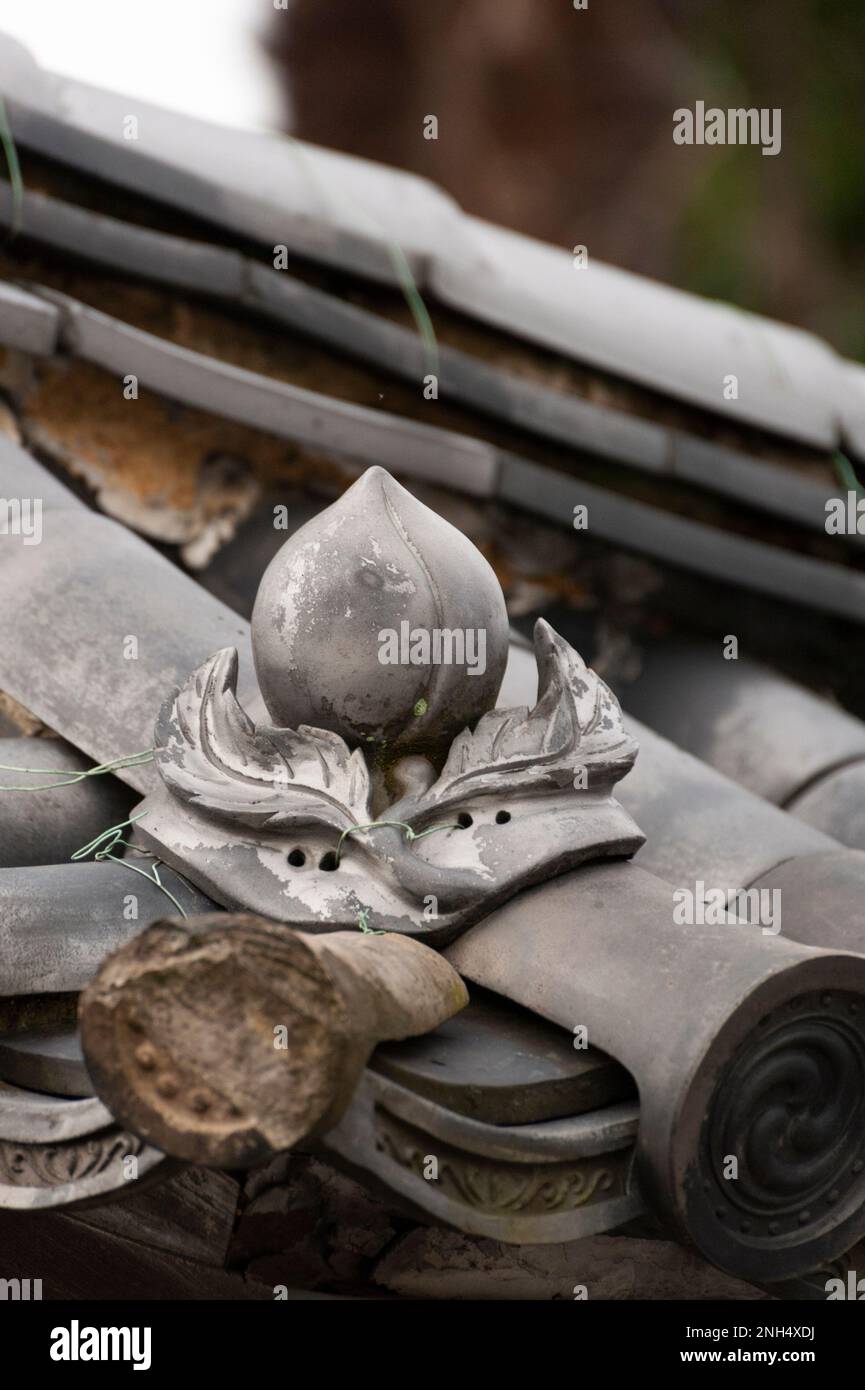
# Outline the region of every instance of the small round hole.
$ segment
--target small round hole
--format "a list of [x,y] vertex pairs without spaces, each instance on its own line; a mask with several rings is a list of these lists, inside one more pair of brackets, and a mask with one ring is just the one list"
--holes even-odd
[[321,858],[318,866],[320,870],[327,871],[333,871],[337,869],[338,865],[337,857],[335,851],[329,849]]
[[302,867],[306,861],[306,856],[303,850],[299,849],[293,849],[288,855],[288,863],[294,867]]
[[509,822],[511,818],[510,813],[504,810],[500,810],[495,817],[496,824],[505,824]]
[[471,827],[473,823],[473,819],[471,815],[465,812],[460,812],[457,817],[457,823],[462,828],[467,828]]

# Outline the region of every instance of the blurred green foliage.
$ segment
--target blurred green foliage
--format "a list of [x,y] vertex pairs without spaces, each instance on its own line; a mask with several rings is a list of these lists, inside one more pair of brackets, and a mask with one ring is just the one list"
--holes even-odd
[[756,150],[740,146],[717,148],[698,179],[677,230],[676,256],[683,272],[677,282],[699,292],[814,327],[843,351],[865,359],[865,104],[862,75],[865,52],[865,0],[761,0],[757,5],[697,4],[681,14],[689,47],[702,68],[701,98],[718,107],[781,107],[783,140],[779,156],[754,158]]

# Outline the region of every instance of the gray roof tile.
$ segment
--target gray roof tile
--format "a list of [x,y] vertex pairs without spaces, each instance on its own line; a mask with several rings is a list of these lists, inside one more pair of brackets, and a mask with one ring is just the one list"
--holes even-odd
[[[268,245],[283,244],[314,260],[396,284],[399,279],[396,245],[400,247],[419,285],[455,308],[599,368],[609,370],[730,419],[752,424],[827,450],[837,445],[845,421],[858,417],[857,393],[840,358],[814,336],[590,261],[589,268],[575,273],[569,252],[468,217],[444,193],[417,176],[280,137],[236,131],[41,71],[21,46],[0,35],[0,89],[6,94],[15,137],[27,146],[197,214]],[[723,400],[723,378],[732,373],[739,378],[739,399]],[[131,113],[139,118],[139,139],[123,139],[123,121]],[[856,424],[857,448],[865,431]]]
[[1,283],[0,288],[0,345],[15,348],[38,355],[50,355],[56,348],[59,316],[56,308],[42,299],[28,293],[9,283]]

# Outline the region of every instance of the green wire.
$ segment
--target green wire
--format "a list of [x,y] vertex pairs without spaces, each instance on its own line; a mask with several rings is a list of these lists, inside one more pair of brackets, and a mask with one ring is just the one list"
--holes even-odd
[[404,837],[407,843],[411,843],[433,833],[448,829],[463,829],[459,822],[448,823],[431,827],[421,832],[415,832],[409,823],[393,820],[380,820],[374,822],[352,826],[341,833],[337,846],[336,853],[336,867],[340,864],[341,851],[344,840],[354,834],[379,827],[389,826],[403,829],[405,833]]
[[[382,820],[354,826],[342,832],[339,839],[336,852],[336,868],[339,864],[342,845],[346,838],[356,833],[384,826],[389,826],[404,829],[406,842],[410,843],[442,830],[463,828],[459,822],[450,823],[431,827],[421,832],[415,832],[409,823],[391,820]],[[368,922],[370,908],[364,907],[358,911],[358,929],[365,934],[387,934],[369,927]]]
[[112,773],[121,768],[141,766],[153,760],[155,753],[155,749],[150,749],[110,761],[110,762],[77,772],[67,772],[54,768],[32,768],[0,763],[0,770],[23,773],[29,775],[42,775],[53,776],[59,779],[52,782],[38,785],[0,785],[0,792],[9,791],[18,791],[31,792],[77,784],[89,778]]
[[358,913],[358,929],[365,934],[374,935],[380,935],[387,934],[383,931],[374,929],[369,927],[368,920],[370,909],[365,907],[360,909]]
[[[182,917],[186,918],[187,914],[178,900],[162,882],[158,870],[161,861],[155,856],[123,839],[121,831],[127,826],[133,825],[147,815],[148,811],[142,811],[127,820],[105,830],[84,846],[75,851],[69,858],[73,861],[78,861],[88,858],[92,853],[95,862],[101,862],[107,859],[145,878],[159,888],[162,893],[170,900]],[[153,859],[152,874],[132,864],[112,853],[119,843],[134,852]]]

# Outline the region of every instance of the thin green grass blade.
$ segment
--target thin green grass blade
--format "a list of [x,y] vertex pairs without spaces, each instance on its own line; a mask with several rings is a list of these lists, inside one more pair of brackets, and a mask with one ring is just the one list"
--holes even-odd
[[10,238],[14,238],[20,232],[23,221],[23,180],[17,151],[3,98],[0,95],[0,138],[9,174],[9,179],[12,190],[12,216],[9,231]]
[[840,482],[849,490],[855,491],[859,497],[865,497],[865,489],[858,478],[851,462],[841,451],[836,451],[834,458],[834,463]]

